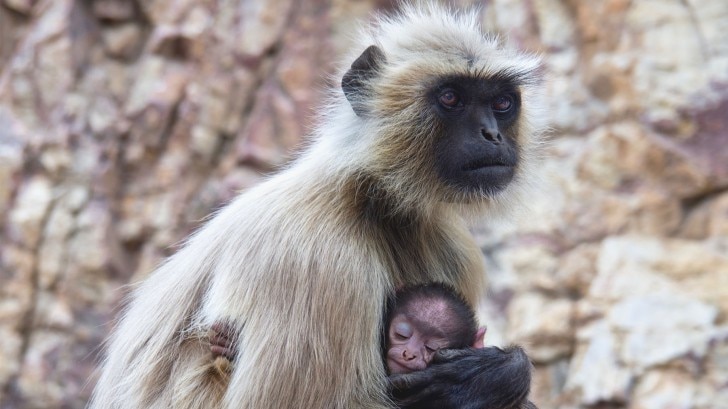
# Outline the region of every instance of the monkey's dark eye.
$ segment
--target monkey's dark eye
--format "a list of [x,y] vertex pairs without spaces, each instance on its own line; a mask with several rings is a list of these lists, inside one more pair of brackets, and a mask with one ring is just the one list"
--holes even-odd
[[507,112],[513,107],[513,98],[508,95],[504,95],[496,98],[494,102],[490,105],[494,112],[503,113]]
[[457,107],[460,103],[460,97],[455,91],[451,90],[445,90],[439,95],[438,100],[441,105],[446,108],[453,108]]

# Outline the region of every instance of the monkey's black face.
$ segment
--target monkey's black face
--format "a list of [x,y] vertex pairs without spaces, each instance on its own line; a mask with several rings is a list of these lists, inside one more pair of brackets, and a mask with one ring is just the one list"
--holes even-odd
[[518,145],[514,136],[521,103],[517,87],[513,82],[506,79],[487,80],[471,78],[454,77],[441,80],[427,95],[440,125],[434,146],[435,150],[435,163],[438,174],[447,185],[464,192],[483,192],[490,195],[498,192],[503,189],[510,183],[514,176],[519,157]]

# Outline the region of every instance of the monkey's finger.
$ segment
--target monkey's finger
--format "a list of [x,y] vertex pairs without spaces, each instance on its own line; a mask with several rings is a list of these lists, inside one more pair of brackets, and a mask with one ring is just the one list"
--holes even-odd
[[232,360],[234,356],[234,353],[232,349],[218,346],[216,345],[212,345],[211,347],[211,351],[214,357],[218,357],[219,356],[224,357],[230,360]]
[[409,389],[412,383],[410,379],[406,377],[402,376],[391,376],[389,379],[390,385],[393,390],[398,390]]
[[442,349],[436,352],[432,360],[433,363],[443,362],[447,362],[457,358],[465,356],[470,354],[470,351],[466,348],[464,349]]
[[424,370],[408,374],[399,374],[390,376],[390,384],[393,390],[416,390],[424,387],[430,384],[434,381],[434,376],[430,371]]
[[400,375],[390,375],[389,380],[390,385],[393,390],[406,389],[410,384],[410,378],[405,375],[398,374]]
[[227,337],[217,335],[214,335],[210,336],[210,343],[213,345],[221,346],[226,348],[230,348],[234,345],[231,339]]
[[211,341],[217,344],[227,344],[231,343],[231,339],[229,337],[219,334],[211,334],[209,338]]
[[220,322],[216,322],[211,325],[210,329],[221,336],[228,338],[232,337],[233,332],[231,328],[226,324]]

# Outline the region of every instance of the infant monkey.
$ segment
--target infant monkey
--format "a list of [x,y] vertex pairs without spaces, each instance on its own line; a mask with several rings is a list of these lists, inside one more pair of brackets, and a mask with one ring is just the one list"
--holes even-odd
[[[384,357],[390,381],[392,399],[400,409],[463,409],[467,408],[488,409],[537,409],[527,398],[530,390],[531,374],[531,364],[525,352],[518,346],[502,349],[495,347],[482,348],[485,330],[478,328],[474,312],[459,293],[453,288],[440,282],[403,288],[389,304],[385,322]],[[217,323],[211,327],[210,344],[216,367],[221,371],[228,371],[236,353],[234,335],[228,325]]]
[[385,358],[390,377],[392,397],[400,408],[426,408],[533,409],[537,407],[527,399],[530,390],[531,364],[525,352],[518,346],[502,349],[495,347],[482,348],[485,329],[478,329],[475,313],[455,289],[442,283],[433,283],[405,288],[397,292],[396,297],[390,304],[386,323]]
[[396,297],[390,304],[385,327],[387,331],[385,360],[390,374],[400,374],[423,370],[433,359],[437,351],[447,348],[461,349],[478,345],[482,346],[485,329],[478,329],[474,312],[453,288],[439,283],[407,287],[397,292]]

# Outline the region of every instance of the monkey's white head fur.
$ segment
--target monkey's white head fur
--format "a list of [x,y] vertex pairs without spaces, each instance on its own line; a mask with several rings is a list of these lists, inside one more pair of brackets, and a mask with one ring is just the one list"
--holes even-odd
[[[402,209],[420,209],[428,213],[436,207],[453,206],[466,213],[511,209],[516,202],[521,202],[527,186],[534,183],[536,172],[532,170],[543,138],[544,118],[540,93],[542,62],[537,56],[510,48],[499,38],[482,30],[478,10],[458,11],[431,1],[404,3],[396,14],[378,16],[358,37],[359,43],[353,47],[346,69],[368,47],[375,46],[383,53],[383,62],[377,69],[377,74],[366,79],[367,90],[358,102],[368,114],[357,115],[338,88],[310,150],[318,159],[327,158],[329,166],[346,171],[368,172],[378,179],[387,191],[394,192]],[[437,133],[437,126],[431,115],[427,115],[427,92],[437,80],[447,76],[456,76],[489,79],[505,77],[517,79],[522,102],[517,128],[517,140],[520,158],[513,180],[506,189],[496,194],[489,192],[452,192],[442,185],[433,169],[433,141]],[[329,152],[336,152],[337,157],[330,157]]]

